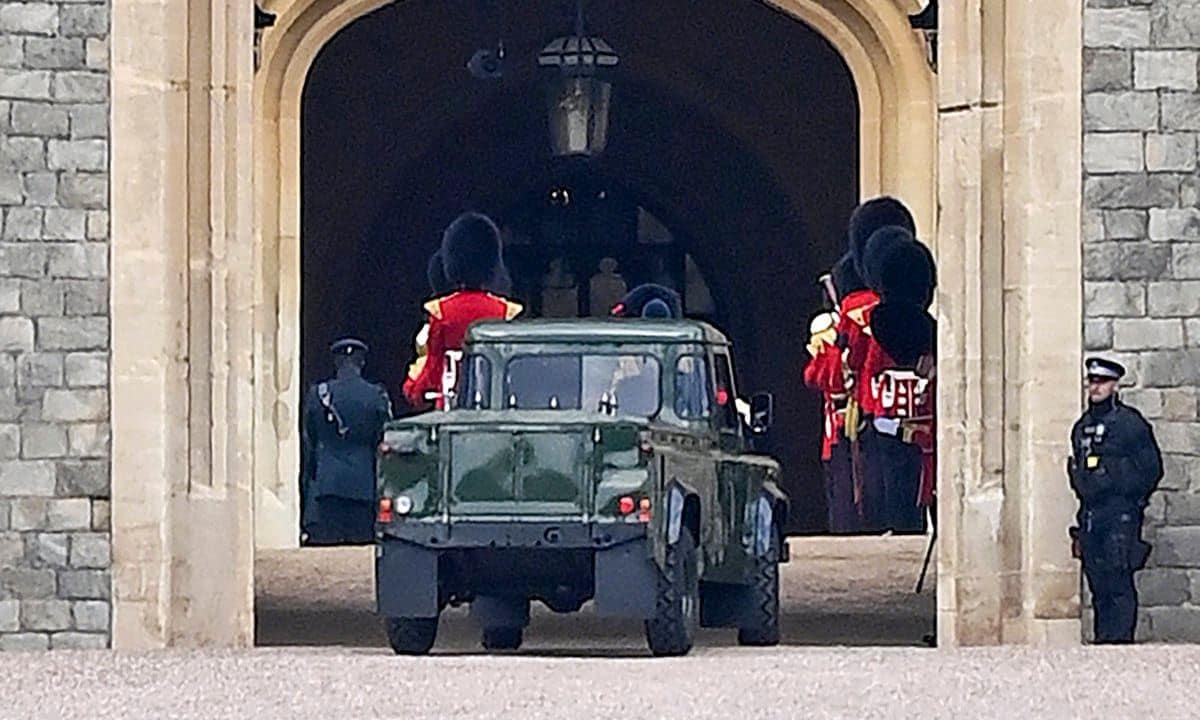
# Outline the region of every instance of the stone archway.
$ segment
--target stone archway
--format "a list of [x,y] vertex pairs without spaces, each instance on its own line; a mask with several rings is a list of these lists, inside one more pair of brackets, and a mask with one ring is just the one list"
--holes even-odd
[[[176,645],[247,645],[253,641],[253,558],[256,484],[268,489],[295,475],[281,458],[294,457],[297,388],[299,100],[305,73],[322,44],[348,22],[382,5],[382,0],[283,0],[267,6],[279,19],[265,36],[258,77],[252,67],[252,14],[240,4],[114,0],[112,18],[112,337],[114,646],[124,648]],[[1080,344],[1061,341],[1079,335],[1079,84],[1081,0],[1036,11],[1020,1],[943,7],[938,113],[934,112],[934,84],[918,38],[906,24],[916,0],[773,0],[773,4],[819,31],[844,54],[860,88],[863,111],[862,194],[896,193],[910,202],[941,263],[940,519],[939,632],[944,644],[1078,640],[1077,576],[1057,537],[1070,517],[1057,488],[1031,481],[1057,471],[1063,442],[1053,438],[1078,403],[1042,394],[1039,389],[1065,386],[1075,379]],[[1033,311],[1044,302],[1061,310],[1053,317]],[[288,518],[286,506],[261,505]]]

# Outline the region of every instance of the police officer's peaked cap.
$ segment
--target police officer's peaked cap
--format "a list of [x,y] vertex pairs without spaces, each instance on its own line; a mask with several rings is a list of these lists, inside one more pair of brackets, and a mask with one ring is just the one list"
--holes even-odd
[[337,355],[347,356],[357,354],[366,354],[369,348],[366,343],[355,338],[342,338],[332,343],[330,347],[331,352]]
[[1125,375],[1126,369],[1121,364],[1104,358],[1096,357],[1091,357],[1086,360],[1085,365],[1087,376],[1090,377],[1118,380]]
[[[653,283],[645,283],[635,287],[628,292],[622,301],[612,308],[611,315],[625,318],[648,317],[658,317],[683,318],[682,300],[678,292],[668,287]],[[646,315],[645,310],[656,300],[666,307],[667,315]],[[656,303],[651,313],[662,312]]]

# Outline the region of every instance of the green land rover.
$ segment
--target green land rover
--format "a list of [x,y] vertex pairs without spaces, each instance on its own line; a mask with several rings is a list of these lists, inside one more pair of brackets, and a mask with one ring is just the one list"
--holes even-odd
[[771,423],[771,395],[754,395],[747,414],[739,412],[728,339],[707,323],[681,320],[579,319],[476,323],[470,328],[447,407],[387,424],[378,457],[376,574],[377,608],[395,653],[424,654],[434,646],[440,613],[447,606],[469,603],[487,649],[514,649],[520,646],[532,599],[558,612],[575,612],[591,600],[598,615],[643,619],[648,646],[654,655],[682,655],[691,650],[696,627],[736,627],[741,644],[768,645],[779,643],[779,563],[787,560],[783,532],[789,502],[779,483],[777,461],[750,451],[751,441]]

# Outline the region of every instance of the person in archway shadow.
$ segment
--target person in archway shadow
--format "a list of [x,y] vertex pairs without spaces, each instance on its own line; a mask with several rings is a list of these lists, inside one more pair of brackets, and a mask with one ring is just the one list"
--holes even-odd
[[423,306],[429,317],[426,357],[421,368],[403,384],[403,393],[408,404],[415,409],[428,409],[431,400],[439,410],[446,404],[443,395],[444,372],[447,368],[448,356],[461,351],[468,327],[480,319],[499,319],[510,320],[523,311],[523,306],[501,295],[510,283],[508,273],[503,263],[500,230],[490,218],[478,212],[466,212],[454,220],[445,230],[439,252],[449,294],[429,301]]
[[329,346],[334,358],[335,377],[312,386],[305,396],[301,437],[302,545],[359,544],[374,542],[375,453],[382,436],[383,425],[391,418],[391,404],[385,387],[362,378],[368,346],[357,338],[343,338]]

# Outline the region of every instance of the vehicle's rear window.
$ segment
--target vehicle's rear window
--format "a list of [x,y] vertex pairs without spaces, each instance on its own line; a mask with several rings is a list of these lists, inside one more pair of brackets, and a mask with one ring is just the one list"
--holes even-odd
[[637,354],[593,354],[583,355],[517,355],[507,363],[505,375],[505,396],[508,407],[532,409],[582,409],[592,411],[604,411],[609,403],[615,404],[617,415],[648,417],[655,415],[660,407],[660,365],[654,357]]

